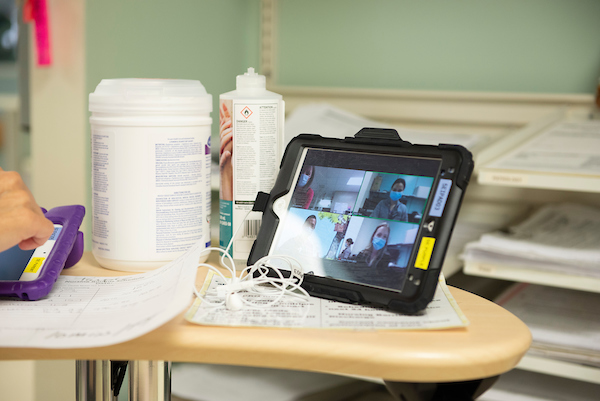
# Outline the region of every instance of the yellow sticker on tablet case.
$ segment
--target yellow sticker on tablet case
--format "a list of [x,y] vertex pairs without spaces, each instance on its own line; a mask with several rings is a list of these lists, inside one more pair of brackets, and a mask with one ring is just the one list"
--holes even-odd
[[435,242],[435,238],[429,237],[423,237],[420,246],[415,263],[415,267],[421,269],[426,270],[428,269]]
[[24,269],[24,273],[37,273],[41,266],[43,265],[45,258],[39,257],[33,257],[29,262],[26,268]]

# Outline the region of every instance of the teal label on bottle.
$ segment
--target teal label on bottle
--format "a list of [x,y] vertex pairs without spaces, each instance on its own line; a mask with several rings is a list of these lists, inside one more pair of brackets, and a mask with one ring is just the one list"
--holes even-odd
[[232,201],[228,201],[221,199],[219,203],[219,223],[220,227],[219,244],[221,248],[225,249],[228,245],[231,240],[233,234],[232,227]]

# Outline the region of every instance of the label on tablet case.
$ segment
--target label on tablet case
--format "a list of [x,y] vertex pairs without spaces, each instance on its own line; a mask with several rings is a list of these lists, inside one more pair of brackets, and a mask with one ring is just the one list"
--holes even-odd
[[433,201],[431,208],[428,215],[435,217],[441,217],[447,201],[450,190],[452,185],[452,181],[448,179],[440,179]]
[[429,265],[435,242],[435,238],[429,237],[423,237],[420,246],[415,263],[415,267],[420,269],[427,270]]
[[54,228],[54,230],[49,239],[48,240],[52,241],[56,241],[59,235],[62,230],[62,226],[60,225],[56,225],[55,223]]
[[24,271],[24,273],[38,273],[39,270],[42,266],[45,260],[45,258],[39,257],[32,257]]

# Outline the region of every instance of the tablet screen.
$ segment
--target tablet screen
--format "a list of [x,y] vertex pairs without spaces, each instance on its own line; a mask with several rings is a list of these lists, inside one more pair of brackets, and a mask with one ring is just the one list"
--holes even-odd
[[23,251],[17,245],[0,253],[0,280],[5,281],[30,281],[38,278],[47,259],[62,229],[61,225],[55,224],[53,233],[49,239],[41,246],[32,250]]
[[439,173],[441,162],[439,158],[414,157],[316,149],[304,149],[292,186],[293,190],[285,198],[285,206],[279,215],[281,220],[270,251],[271,255],[283,254],[291,256],[299,260],[305,272],[355,283],[366,284],[389,289],[401,290],[404,282],[406,270],[431,193],[435,178]]

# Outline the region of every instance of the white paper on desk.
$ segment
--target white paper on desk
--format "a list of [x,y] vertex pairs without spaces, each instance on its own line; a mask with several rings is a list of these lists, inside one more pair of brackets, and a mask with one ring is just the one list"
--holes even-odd
[[600,120],[574,120],[559,123],[524,143],[520,146],[486,166],[486,168],[512,170],[575,174],[596,176],[600,175]]
[[[307,311],[307,305],[296,298],[285,299],[277,305],[269,308],[248,308],[238,311],[228,310],[225,306],[215,307],[206,305],[201,299],[197,299],[186,314],[186,319],[193,323],[208,325],[239,326],[254,327],[285,327],[372,330],[379,330],[442,329],[468,326],[468,321],[447,288],[443,279],[440,279],[434,298],[424,311],[417,315],[406,315],[358,305],[348,304],[311,297],[311,301]],[[209,273],[202,289],[202,293],[219,285],[222,280],[219,276]]]
[[202,240],[185,254],[171,263],[151,272],[135,275],[119,277],[94,277],[60,276],[47,298],[33,302],[0,299],[0,347],[67,348],[79,348],[105,346],[127,341],[142,335],[162,325],[183,311],[190,304],[200,252],[205,248]]
[[441,143],[447,143],[463,145],[467,148],[471,148],[488,138],[478,134],[462,134],[411,129],[399,127],[392,127],[388,124],[368,119],[341,109],[326,103],[313,103],[296,108],[292,114],[285,119],[285,140],[286,144],[297,135],[304,133],[318,134],[327,137],[339,138],[352,137],[361,129],[365,127],[378,128],[393,128],[397,130],[402,139],[412,143],[434,145]]

